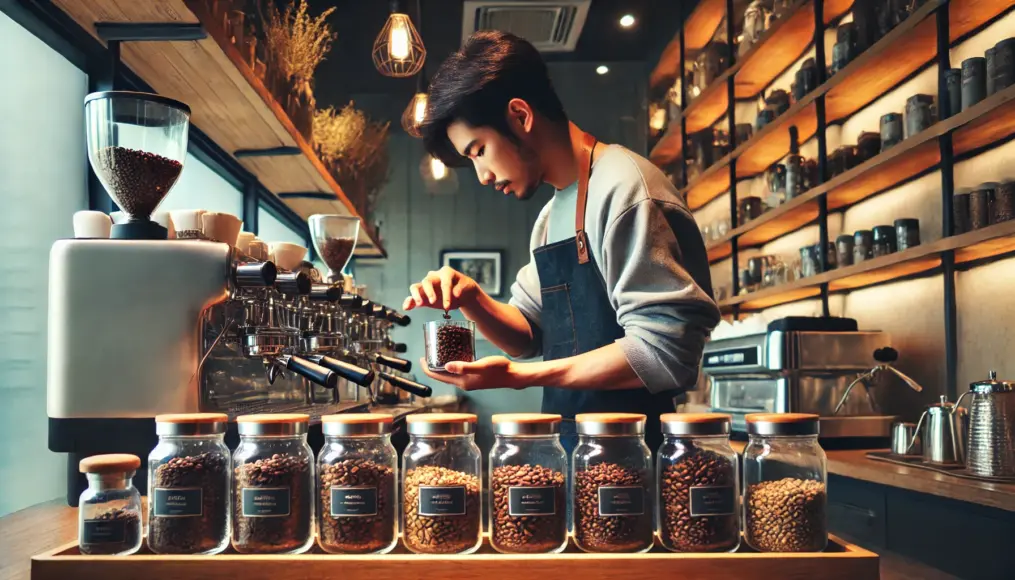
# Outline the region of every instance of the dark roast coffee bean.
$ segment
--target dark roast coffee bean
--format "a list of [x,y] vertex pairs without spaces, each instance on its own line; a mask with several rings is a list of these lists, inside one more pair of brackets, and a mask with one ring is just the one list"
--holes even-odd
[[143,218],[149,217],[181,174],[182,166],[180,162],[152,153],[120,147],[108,147],[95,152],[97,172],[104,177],[110,193],[124,212],[134,217]]
[[[319,530],[319,542],[326,551],[336,553],[371,553],[380,551],[391,545],[395,538],[396,531],[393,499],[390,494],[394,488],[394,473],[392,468],[366,459],[347,459],[321,468],[318,487],[320,497]],[[374,515],[332,515],[332,488],[363,488],[377,503],[365,507]]]
[[[583,470],[575,470],[574,531],[576,541],[585,549],[603,552],[629,552],[640,551],[651,545],[653,540],[653,517],[649,507],[648,474],[640,470],[631,469],[614,463],[600,463]],[[641,514],[612,516],[600,514],[600,487],[629,487],[642,487],[644,509]]]
[[780,480],[763,482],[749,486],[746,496],[746,516],[745,537],[749,544],[759,550],[773,552],[799,552],[820,551],[827,543],[826,502],[825,485],[819,481],[785,478]]
[[[262,553],[290,552],[302,546],[310,536],[311,508],[313,497],[310,489],[309,464],[306,458],[287,454],[275,454],[270,457],[244,464],[235,468],[234,516],[232,542],[234,548],[239,552]],[[244,515],[244,490],[267,488],[273,492],[287,489],[289,504],[279,506],[279,511],[285,513],[288,506],[288,515],[262,515],[254,517]]]
[[453,361],[471,362],[475,360],[473,332],[468,328],[454,324],[443,324],[436,330],[436,343],[435,352],[430,352],[430,366],[436,368],[443,368],[446,363]]
[[692,446],[672,464],[665,468],[660,479],[660,492],[663,505],[661,527],[662,540],[669,549],[685,552],[701,552],[730,551],[738,545],[740,532],[737,516],[736,501],[730,507],[730,513],[718,515],[691,515],[691,490],[698,487],[717,488],[728,488],[731,496],[735,487],[735,471],[732,462],[727,458],[717,453]]
[[[101,555],[118,554],[132,549],[139,544],[141,533],[141,520],[140,513],[136,510],[119,508],[106,511],[86,520],[84,524],[86,529],[79,541],[79,549],[83,554],[94,555]],[[111,539],[115,541],[88,541],[93,539],[88,529],[90,527],[94,528],[101,527],[113,533],[104,534],[106,539]]]
[[156,553],[173,554],[190,554],[206,552],[217,548],[227,536],[228,489],[227,458],[217,453],[204,453],[194,456],[175,457],[156,467],[151,485],[157,495],[162,490],[184,490],[200,492],[200,516],[157,515],[154,498],[149,498],[149,530],[148,544]]
[[355,243],[354,238],[344,237],[338,238],[330,238],[325,241],[322,248],[322,259],[329,269],[336,273],[341,271],[344,267],[349,259],[354,249]]
[[[481,518],[480,510],[479,479],[474,475],[438,466],[423,466],[406,472],[404,482],[403,513],[404,522],[403,540],[408,548],[416,552],[436,554],[450,554],[464,552],[477,544],[479,538]],[[464,488],[465,498],[465,513],[460,515],[420,515],[420,491],[421,487],[441,487]]]
[[[492,501],[491,544],[501,551],[517,553],[547,553],[560,548],[565,541],[567,534],[565,477],[563,473],[541,466],[523,465],[519,466],[503,466],[495,468],[492,475]],[[553,497],[551,513],[547,512],[543,515],[511,515],[511,489],[518,493],[526,488],[542,488]]]

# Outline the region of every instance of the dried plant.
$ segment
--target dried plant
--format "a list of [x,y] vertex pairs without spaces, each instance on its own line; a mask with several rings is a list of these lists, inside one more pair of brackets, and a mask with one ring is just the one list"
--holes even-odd
[[357,140],[363,134],[368,123],[365,114],[354,107],[352,101],[338,112],[332,107],[314,112],[313,127],[313,138],[323,158],[330,162],[335,162],[348,157]]
[[335,36],[325,19],[336,10],[333,6],[314,19],[309,15],[306,0],[299,0],[298,4],[289,3],[284,12],[280,12],[273,0],[268,0],[267,14],[261,10],[266,47],[269,54],[287,79],[295,79],[300,82],[309,83],[317,66],[322,62],[329,51]]
[[331,168],[337,182],[350,192],[355,191],[363,195],[359,204],[367,215],[371,214],[381,189],[387,181],[389,165],[388,143],[390,124],[370,120],[363,112],[355,108],[351,102],[337,112],[333,107],[315,112],[313,126],[313,139],[321,156]]

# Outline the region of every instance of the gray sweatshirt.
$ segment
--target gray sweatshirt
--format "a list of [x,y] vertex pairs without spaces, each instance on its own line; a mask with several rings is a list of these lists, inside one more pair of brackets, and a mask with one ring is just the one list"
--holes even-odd
[[[664,174],[648,160],[620,146],[612,145],[594,163],[590,178],[585,227],[593,254],[624,335],[619,341],[631,366],[651,392],[692,389],[696,382],[705,341],[721,317],[712,296],[709,266],[701,234],[682,198]],[[558,191],[537,217],[530,241],[530,262],[520,270],[511,289],[511,303],[529,319],[535,338],[532,350],[519,358],[534,358],[542,353],[540,321],[541,297],[539,276],[531,251],[541,246],[573,237],[577,183]]]

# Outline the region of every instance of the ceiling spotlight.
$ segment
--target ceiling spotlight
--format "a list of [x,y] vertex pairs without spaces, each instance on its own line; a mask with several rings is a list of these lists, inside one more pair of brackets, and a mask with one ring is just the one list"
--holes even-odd
[[629,28],[633,26],[636,21],[634,16],[630,14],[626,14],[621,17],[619,22],[622,28]]
[[609,72],[609,68],[605,65],[601,65],[596,68],[596,72],[600,75],[604,75],[608,73]]

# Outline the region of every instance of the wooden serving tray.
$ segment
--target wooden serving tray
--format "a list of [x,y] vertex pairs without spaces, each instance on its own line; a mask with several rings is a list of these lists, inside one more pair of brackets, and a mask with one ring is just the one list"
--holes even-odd
[[674,554],[658,548],[643,554],[587,554],[570,545],[564,553],[543,555],[503,555],[492,550],[486,540],[478,553],[470,555],[439,556],[409,554],[401,545],[391,554],[358,556],[330,555],[315,551],[300,555],[241,555],[231,551],[216,556],[159,556],[145,551],[129,557],[80,555],[75,542],[32,557],[31,578],[37,580],[136,578],[146,580],[282,580],[340,578],[348,580],[523,580],[563,578],[617,580],[673,578],[707,580],[774,579],[879,580],[879,556],[831,535],[828,548],[822,553],[757,553],[744,546],[733,554]]

